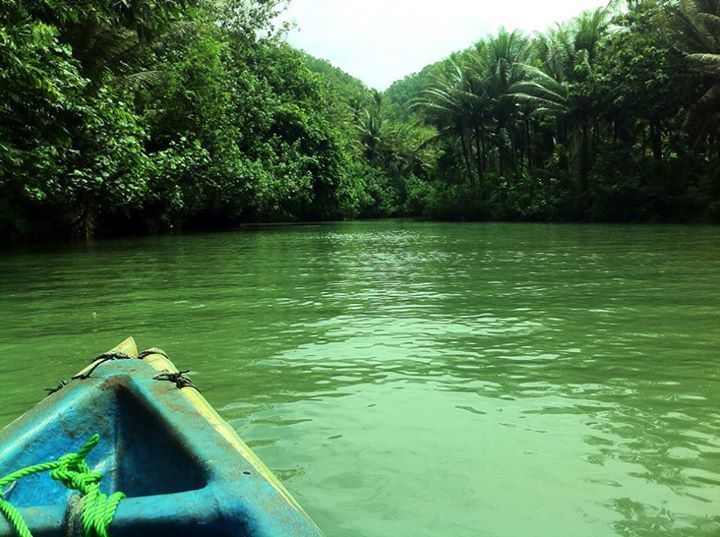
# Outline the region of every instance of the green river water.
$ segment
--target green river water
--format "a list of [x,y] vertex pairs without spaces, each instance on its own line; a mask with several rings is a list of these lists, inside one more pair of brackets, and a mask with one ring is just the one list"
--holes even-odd
[[141,347],[162,346],[181,368],[190,368],[207,398],[286,484],[329,537],[505,537],[720,536],[720,228],[418,223],[388,222],[258,227],[229,233],[103,241],[88,245],[41,247],[0,254],[0,425],[4,425],[43,397],[42,389],[76,372],[91,357],[133,334]]

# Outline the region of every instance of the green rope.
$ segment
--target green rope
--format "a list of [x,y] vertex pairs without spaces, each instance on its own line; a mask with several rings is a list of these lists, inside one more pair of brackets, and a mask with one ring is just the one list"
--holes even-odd
[[100,439],[100,435],[93,435],[78,453],[71,453],[64,455],[55,461],[30,466],[14,472],[0,479],[0,511],[15,529],[19,537],[33,537],[19,510],[3,497],[6,492],[3,488],[29,475],[50,471],[50,477],[64,484],[67,488],[78,491],[83,495],[82,514],[82,523],[85,537],[109,537],[108,530],[120,502],[126,495],[121,492],[116,492],[109,497],[100,491],[99,484],[103,474],[91,470],[85,460],[90,451],[96,446]]

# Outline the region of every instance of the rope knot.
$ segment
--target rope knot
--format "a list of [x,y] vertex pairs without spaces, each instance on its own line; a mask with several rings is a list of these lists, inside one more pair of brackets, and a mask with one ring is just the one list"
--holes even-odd
[[91,486],[99,484],[99,483],[102,478],[102,473],[90,471],[85,472],[81,472],[74,470],[65,470],[60,468],[50,473],[52,478],[61,482],[71,489],[77,490],[86,495]]
[[[85,537],[109,537],[108,528],[112,521],[120,501],[125,498],[125,494],[121,492],[116,492],[109,497],[100,491],[99,484],[103,476],[100,472],[91,470],[85,459],[90,452],[98,443],[100,439],[100,435],[93,435],[77,453],[70,453],[62,456],[55,461],[36,465],[22,469],[0,479],[0,492],[3,492],[3,488],[31,474],[49,471],[51,478],[64,484],[68,489],[75,490],[81,493],[83,498],[82,517],[82,524]],[[17,509],[0,495],[0,512],[6,516],[21,537],[33,537]]]
[[189,387],[199,390],[187,374],[191,370],[182,370],[184,371],[171,372],[165,371],[153,377],[154,380],[166,381],[174,383],[178,389]]

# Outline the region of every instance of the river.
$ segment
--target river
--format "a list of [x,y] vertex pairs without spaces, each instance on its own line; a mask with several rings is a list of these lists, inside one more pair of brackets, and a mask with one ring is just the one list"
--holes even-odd
[[720,533],[720,228],[705,227],[423,223],[390,221],[334,224],[254,227],[235,232],[101,241],[92,244],[36,247],[0,254],[0,425],[6,424],[44,396],[42,390],[71,375],[90,358],[133,334],[141,347],[162,346],[181,368],[188,368],[208,399],[281,479],[330,537],[717,537]]

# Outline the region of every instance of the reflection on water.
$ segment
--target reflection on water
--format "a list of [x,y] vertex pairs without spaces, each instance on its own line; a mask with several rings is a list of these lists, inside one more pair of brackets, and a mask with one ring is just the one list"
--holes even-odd
[[720,534],[720,253],[718,229],[681,227],[563,226],[380,222],[260,228],[236,233],[100,242],[90,246],[30,250],[0,256],[0,423],[6,423],[40,398],[42,389],[71,374],[87,359],[131,333],[145,346],[164,346],[181,366],[192,368],[207,397],[284,481],[330,536],[531,536],[716,537]]

